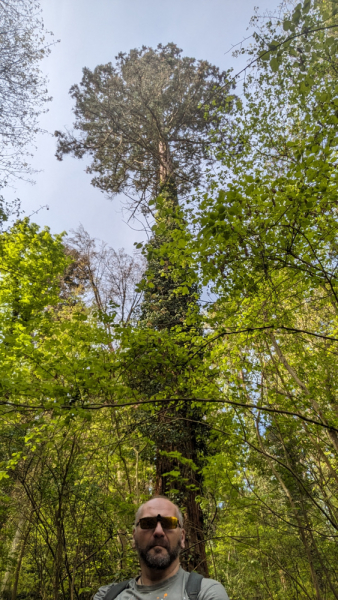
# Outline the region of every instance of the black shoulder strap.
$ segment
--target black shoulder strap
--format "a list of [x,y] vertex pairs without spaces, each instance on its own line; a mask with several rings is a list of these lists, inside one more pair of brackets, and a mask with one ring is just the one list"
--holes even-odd
[[188,580],[186,586],[186,592],[190,600],[197,600],[199,593],[200,593],[203,576],[195,572],[190,572]]
[[129,587],[129,581],[131,580],[127,580],[118,583],[110,587],[105,595],[103,600],[113,600],[123,591]]

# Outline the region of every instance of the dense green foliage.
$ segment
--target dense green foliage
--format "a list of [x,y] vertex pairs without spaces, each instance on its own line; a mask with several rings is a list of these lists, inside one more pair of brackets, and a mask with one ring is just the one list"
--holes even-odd
[[[222,581],[232,599],[337,599],[338,467],[337,347],[338,342],[337,209],[338,38],[337,3],[329,0],[316,5],[306,0],[258,28],[249,55],[243,96],[230,118],[226,101],[218,106],[227,116],[227,130],[209,132],[219,167],[216,175],[209,175],[208,189],[181,207],[164,193],[156,200],[153,236],[145,250],[147,256],[142,307],[125,320],[116,306],[116,263],[108,251],[101,255],[85,235],[67,241],[26,221],[19,221],[0,237],[1,358],[0,399],[1,422],[0,551],[3,593],[6,597],[89,598],[100,584],[134,575],[138,565],[130,544],[134,510],[157,486],[159,461],[171,467],[162,477],[172,497],[190,488],[203,517],[203,531],[210,575]],[[133,288],[138,277],[131,274],[133,260],[124,261],[123,285]],[[102,263],[114,273],[114,288],[102,280]],[[204,286],[204,292],[197,311],[197,292]]]

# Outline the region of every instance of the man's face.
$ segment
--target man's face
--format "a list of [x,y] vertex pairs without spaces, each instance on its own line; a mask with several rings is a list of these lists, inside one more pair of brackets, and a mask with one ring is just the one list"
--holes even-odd
[[[155,529],[146,530],[142,530],[139,525],[134,529],[134,545],[139,555],[141,561],[145,563],[149,568],[158,570],[165,569],[169,566],[177,559],[182,548],[184,548],[185,534],[183,529],[179,527],[175,529],[163,529],[161,523],[158,522]],[[169,500],[158,498],[150,501],[144,505],[140,517],[153,517],[159,514],[162,516],[178,516],[176,508]]]

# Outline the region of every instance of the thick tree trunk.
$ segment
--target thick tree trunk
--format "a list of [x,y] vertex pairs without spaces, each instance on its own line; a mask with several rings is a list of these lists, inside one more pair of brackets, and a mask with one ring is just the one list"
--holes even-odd
[[172,161],[168,144],[164,141],[161,140],[159,143],[159,152],[160,162],[159,173],[160,185],[163,186],[172,178],[173,174],[173,168]]
[[[205,577],[209,577],[209,572],[205,549],[203,513],[201,509],[200,504],[196,502],[196,497],[199,493],[197,490],[189,491],[185,489],[176,481],[174,484],[170,484],[167,477],[163,477],[160,471],[167,472],[178,468],[178,464],[173,464],[173,461],[159,460],[158,456],[157,464],[156,485],[155,494],[162,494],[166,495],[173,485],[178,489],[179,495],[184,494],[184,499],[176,501],[185,508],[184,522],[184,526],[186,533],[186,547],[184,551],[181,555],[181,561],[183,568],[190,572],[194,570],[200,573]],[[192,480],[188,473],[183,473],[188,476],[188,483],[191,484]]]
[[[198,423],[204,414],[197,410],[192,411],[187,404],[177,411],[175,406],[160,410],[156,416],[156,422],[152,436],[157,448],[156,473],[155,490],[157,494],[168,494],[171,489],[177,490],[169,495],[182,509],[185,514],[185,526],[187,537],[187,546],[181,557],[183,566],[190,571],[195,570],[208,577],[208,568],[205,549],[203,515],[200,505],[195,499],[202,494],[203,483],[201,458],[206,450],[204,443],[205,429],[199,431]],[[154,286],[150,293],[145,293],[142,309],[141,319],[147,326],[160,331],[174,331],[177,326],[183,327],[190,307],[196,302],[196,289],[190,289],[190,293],[186,295],[175,294],[175,290],[181,283],[162,275],[163,263],[151,253],[147,271],[151,275]],[[173,174],[172,162],[168,146],[164,141],[159,143],[160,167],[159,177],[162,195],[173,212],[178,205],[177,192]],[[165,232],[177,228],[177,221],[169,216],[164,215],[165,233],[154,234],[148,246],[157,249],[171,237]],[[144,390],[148,396],[157,393],[158,389],[153,389],[146,383]],[[173,457],[168,456],[167,452],[177,452],[183,457],[183,461]],[[177,470],[181,475],[174,479],[164,474]],[[185,463],[184,458],[194,462],[196,469]],[[162,221],[162,216],[158,213],[158,221]],[[170,258],[162,257],[169,264]],[[187,395],[191,396],[191,392],[187,390]],[[189,422],[189,418],[196,422]]]
[[[183,419],[188,417],[185,410],[185,417],[178,421],[179,434],[176,438],[168,430],[168,435],[165,435],[166,424],[170,427],[171,416],[177,423],[178,413],[173,408],[173,415],[166,413],[166,421],[162,427],[162,434],[157,440],[158,447],[156,465],[156,485],[155,490],[157,494],[168,494],[172,495],[175,501],[181,506],[184,513],[184,526],[186,533],[186,549],[181,555],[182,566],[188,571],[197,571],[207,578],[209,574],[205,549],[204,530],[204,519],[200,504],[196,501],[196,497],[202,494],[203,479],[201,474],[197,434],[193,423],[187,423]],[[161,453],[178,452],[185,459],[192,460],[196,466],[196,470],[174,458]],[[169,474],[172,470],[180,473],[179,477],[173,479]],[[170,494],[172,487],[177,491]],[[159,438],[165,441],[161,445]]]

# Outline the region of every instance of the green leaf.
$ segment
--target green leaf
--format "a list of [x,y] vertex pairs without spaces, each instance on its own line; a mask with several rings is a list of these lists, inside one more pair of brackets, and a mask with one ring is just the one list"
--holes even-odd
[[292,20],[293,24],[297,26],[299,24],[301,16],[301,4],[298,4],[292,16]]
[[223,203],[225,198],[226,194],[225,190],[220,190],[218,196],[218,201],[221,203]]
[[303,5],[303,13],[308,13],[311,7],[311,0],[305,0],[304,4]]
[[170,477],[175,479],[179,478],[181,474],[180,471],[176,470],[173,470],[163,474],[162,476],[166,477]]
[[280,63],[276,57],[273,57],[270,61],[270,66],[273,72],[277,72],[279,68]]

